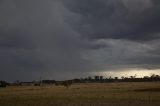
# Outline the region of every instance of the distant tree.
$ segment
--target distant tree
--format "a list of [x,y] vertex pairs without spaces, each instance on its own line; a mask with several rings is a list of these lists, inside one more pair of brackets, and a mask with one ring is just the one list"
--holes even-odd
[[135,74],[134,77],[135,79],[137,76],[137,74]]
[[7,86],[7,82],[3,81],[0,81],[0,87],[6,87]]
[[122,76],[121,75],[121,79],[124,79],[126,77]]
[[71,80],[66,80],[68,81],[65,81],[61,84],[67,88],[67,89],[71,86],[72,82]]
[[131,79],[135,78],[133,77],[135,76],[130,76]]
[[119,79],[117,78],[119,77],[115,77],[115,80]]
[[94,77],[97,82],[100,78],[99,76],[94,76]]
[[36,82],[35,80],[34,85],[35,86],[41,86],[42,85],[41,81]]
[[100,80],[103,80],[103,76],[100,76]]
[[89,75],[88,80],[91,81],[92,79],[91,75],[90,77]]
[[113,79],[110,75],[109,79]]
[[155,75],[156,78],[160,78],[160,76],[159,75]]
[[156,75],[155,74],[151,74],[151,78],[154,78]]

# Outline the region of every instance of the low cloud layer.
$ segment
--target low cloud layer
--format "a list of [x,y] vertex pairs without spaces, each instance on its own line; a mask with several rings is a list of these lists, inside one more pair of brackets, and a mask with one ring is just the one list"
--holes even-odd
[[160,23],[160,4],[159,0],[133,0],[135,1],[127,0],[75,0],[36,0],[32,1],[20,0],[1,0],[0,3],[0,60],[0,79],[9,80],[30,80],[39,79],[40,77],[54,79],[63,79],[86,76],[93,72],[110,71],[126,70],[128,68],[155,69],[159,69],[160,57],[160,52],[159,48],[160,44],[160,29],[159,31]]

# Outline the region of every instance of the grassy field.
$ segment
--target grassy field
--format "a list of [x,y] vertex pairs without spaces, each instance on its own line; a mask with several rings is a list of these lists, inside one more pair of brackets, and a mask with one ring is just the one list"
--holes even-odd
[[62,86],[39,86],[41,87],[35,86],[12,86],[5,88],[0,88],[0,106],[137,106],[135,105],[142,106],[160,106],[160,82],[144,83],[145,82],[141,83],[100,83],[80,84],[74,84],[68,89]]

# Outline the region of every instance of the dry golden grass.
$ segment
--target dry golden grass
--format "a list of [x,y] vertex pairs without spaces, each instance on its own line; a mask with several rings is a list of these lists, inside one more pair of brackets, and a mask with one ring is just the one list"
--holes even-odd
[[0,88],[0,106],[133,106],[137,105],[142,106],[159,106],[160,104],[160,90],[159,92],[160,86],[160,82],[154,82],[150,83],[99,83],[79,84],[74,84],[68,89],[62,86],[40,86],[42,87],[34,86],[22,86],[12,87],[12,86],[5,88]]

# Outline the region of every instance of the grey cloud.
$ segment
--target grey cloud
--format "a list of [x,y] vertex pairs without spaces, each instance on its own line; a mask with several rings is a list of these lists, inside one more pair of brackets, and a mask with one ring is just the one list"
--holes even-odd
[[111,0],[96,0],[92,1],[88,0],[80,0],[82,1],[76,0],[69,0],[64,3],[67,9],[68,9],[74,13],[80,15],[81,18],[77,21],[75,23],[71,22],[71,26],[76,30],[80,32],[85,37],[96,39],[110,38],[117,39],[141,40],[150,40],[159,38],[159,35],[155,35],[154,33],[159,33],[159,25],[160,19],[158,14],[160,10],[159,5],[155,5],[151,0],[143,0],[139,1],[137,0],[133,1],[125,0],[119,0],[115,1]]
[[140,2],[135,0],[134,5],[138,3],[137,7],[131,5],[132,3],[128,0],[77,0],[40,0],[36,1],[16,0],[1,0],[0,7],[0,60],[0,71],[0,78],[10,80],[23,79],[21,80],[31,79],[39,79],[40,76],[46,78],[65,79],[77,76],[84,76],[85,73],[96,72],[118,69],[124,69],[128,67],[132,67],[146,68],[144,67],[155,69],[152,67],[158,68],[159,60],[159,36],[159,4],[151,1],[152,0],[143,0]]
[[107,48],[102,48],[98,50],[90,51],[84,55],[86,55],[86,58],[88,58],[93,61],[99,66],[96,67],[101,67],[103,71],[104,70],[111,70],[111,69],[115,70],[115,68],[122,69],[122,70],[128,67],[132,67],[135,68],[135,67],[147,69],[150,67],[153,69],[154,69],[153,67],[157,68],[159,65],[160,60],[159,62],[160,55],[156,52],[159,52],[156,50],[159,50],[156,45],[158,44],[154,41],[145,42],[137,42],[125,40],[120,40],[109,39],[105,40],[101,40],[97,41],[107,45]]
[[[0,25],[1,30],[0,31],[0,48],[1,56],[0,54],[1,59],[0,64],[1,62],[1,73],[6,75],[0,77],[5,78],[6,76],[10,80],[21,78],[19,79],[28,79],[28,77],[32,77],[29,79],[36,79],[41,76],[49,76],[50,72],[53,78],[57,78],[66,74],[67,73],[76,71],[77,72],[81,71],[82,73],[92,68],[92,62],[83,58],[82,53],[83,51],[91,49],[96,49],[100,48],[104,46],[103,44],[95,44],[94,41],[89,41],[81,37],[80,34],[75,31],[65,22],[63,14],[69,14],[64,8],[60,1],[53,0],[49,0],[45,1],[41,0],[37,2],[38,1],[22,1],[17,0],[13,1],[2,1],[0,12],[1,16]],[[27,76],[21,77],[19,73],[26,73]],[[8,73],[12,73],[13,77],[8,77],[7,74]],[[57,77],[55,76],[60,75]]]

